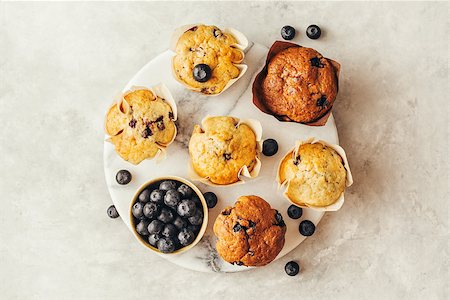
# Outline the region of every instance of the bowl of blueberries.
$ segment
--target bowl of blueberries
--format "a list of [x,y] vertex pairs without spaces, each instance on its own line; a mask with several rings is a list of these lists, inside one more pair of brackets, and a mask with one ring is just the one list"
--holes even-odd
[[139,241],[145,246],[156,252],[166,254],[172,254],[184,252],[195,246],[201,239],[206,229],[208,221],[208,207],[204,197],[200,190],[193,184],[184,178],[172,176],[158,178],[148,181],[139,188],[133,198],[130,209],[130,219],[134,234]]

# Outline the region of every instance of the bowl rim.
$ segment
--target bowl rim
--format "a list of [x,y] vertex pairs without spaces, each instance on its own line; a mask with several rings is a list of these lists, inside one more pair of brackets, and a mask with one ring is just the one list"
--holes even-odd
[[[138,241],[144,246],[157,253],[163,255],[170,255],[179,254],[189,250],[195,246],[201,240],[203,236],[206,231],[208,223],[208,208],[203,194],[198,187],[188,180],[184,178],[176,176],[163,176],[161,177],[157,177],[149,180],[144,183],[138,188],[133,197],[129,209],[129,213],[130,223],[132,230],[133,234]],[[192,188],[199,198],[202,204],[203,212],[203,221],[200,230],[197,235],[194,241],[189,245],[181,248],[173,252],[169,253],[165,253],[152,246],[141,237],[136,231],[135,226],[134,217],[132,213],[132,207],[136,202],[139,195],[144,189],[153,184],[159,181],[163,181],[165,180],[172,180],[180,182],[185,184]]]

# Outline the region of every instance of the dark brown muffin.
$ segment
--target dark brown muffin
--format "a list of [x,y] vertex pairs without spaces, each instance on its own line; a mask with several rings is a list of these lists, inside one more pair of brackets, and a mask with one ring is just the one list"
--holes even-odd
[[329,60],[313,49],[298,46],[285,49],[274,56],[270,61],[267,68],[267,74],[262,83],[262,93],[265,104],[274,114],[287,117],[295,122],[306,123],[312,122],[318,119],[328,112],[335,100],[338,90],[338,82],[335,68]]
[[218,239],[216,246],[218,252],[224,260],[233,264],[249,266],[263,266],[273,261],[284,246],[285,238],[286,226],[281,215],[264,200],[257,196],[241,196],[236,202],[234,207],[226,207],[217,218],[214,224],[214,232]]

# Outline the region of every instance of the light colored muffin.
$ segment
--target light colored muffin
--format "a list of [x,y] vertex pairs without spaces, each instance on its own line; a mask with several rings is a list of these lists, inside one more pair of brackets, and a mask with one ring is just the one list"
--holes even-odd
[[[241,62],[244,57],[243,51],[233,46],[239,43],[234,36],[221,30],[215,26],[199,25],[188,30],[182,34],[177,43],[175,50],[176,54],[173,60],[174,75],[181,81],[190,87],[198,89],[205,94],[217,94],[221,92],[230,80],[238,77],[240,73],[240,69],[234,65]],[[206,64],[211,68],[212,72],[211,78],[205,82],[200,82],[195,80],[193,74],[194,67],[199,64]]]
[[285,240],[286,226],[281,215],[274,209],[263,199],[257,196],[241,196],[236,202],[234,207],[227,207],[218,216],[214,224],[213,230],[218,239],[216,246],[218,253],[224,260],[233,264],[248,266],[263,266],[273,261],[284,246]]
[[176,133],[176,128],[173,119],[173,112],[171,106],[163,99],[155,95],[151,90],[142,89],[133,91],[125,95],[121,101],[112,105],[109,110],[106,117],[106,132],[110,137],[109,141],[115,145],[116,152],[125,160],[136,165],[145,159],[154,157],[162,146],[165,146],[172,141]]
[[278,179],[281,184],[287,181],[287,186],[285,194],[291,201],[299,205],[303,205],[317,207],[324,207],[333,204],[338,200],[345,188],[346,184],[346,170],[341,156],[332,148],[320,143],[308,143],[300,145],[297,152],[291,151],[284,157],[280,164],[279,169]]
[[195,171],[200,177],[207,178],[214,184],[224,185],[234,183],[239,180],[239,172],[245,165],[251,173],[257,162],[257,153],[258,145],[256,140],[256,136],[252,129],[247,124],[238,124],[238,119],[226,115],[221,117],[211,117],[204,120],[202,124],[203,129],[198,125],[195,126],[189,144],[189,152],[192,165]]

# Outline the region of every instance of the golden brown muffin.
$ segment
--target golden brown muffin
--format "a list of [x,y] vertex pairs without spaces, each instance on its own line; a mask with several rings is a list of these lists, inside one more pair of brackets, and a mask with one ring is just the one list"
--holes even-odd
[[288,180],[286,194],[289,199],[296,204],[317,207],[324,207],[332,204],[336,202],[344,190],[346,185],[346,171],[341,156],[332,148],[320,143],[307,143],[301,145],[296,153],[292,151],[287,154],[283,159],[279,167],[279,178],[280,184]]
[[214,232],[218,239],[216,246],[218,253],[224,260],[233,264],[249,266],[263,266],[274,260],[283,247],[285,240],[286,226],[281,215],[274,209],[263,199],[257,196],[241,196],[236,202],[234,207],[226,207],[217,218],[214,224]]
[[262,83],[262,93],[265,104],[274,114],[287,117],[295,122],[308,123],[315,121],[327,113],[334,103],[338,90],[338,82],[335,68],[330,62],[314,49],[302,47],[290,47],[276,54],[270,61],[267,68],[267,74]]
[[[230,80],[238,77],[240,73],[240,69],[234,65],[243,61],[244,54],[241,50],[234,47],[238,42],[233,35],[223,32],[215,26],[198,25],[185,32],[179,39],[176,46],[176,54],[173,60],[174,75],[180,80],[192,88],[198,89],[205,94],[217,94],[221,92]],[[207,82],[199,82],[194,79],[193,74],[193,68],[198,64],[206,64],[212,69],[212,76]]]
[[246,165],[250,173],[255,166],[257,155],[257,143],[255,134],[251,128],[245,124],[238,124],[238,119],[226,116],[220,117],[210,117],[203,121],[203,130],[199,125],[195,125],[189,144],[189,152],[193,168],[200,177],[207,178],[213,183],[221,185],[231,184],[239,180],[239,171]]
[[143,89],[141,90],[136,90],[125,95],[121,101],[112,105],[109,110],[106,117],[106,133],[111,136],[109,140],[115,145],[116,152],[125,160],[135,164],[139,163],[145,159],[154,157],[157,153],[161,146],[165,146],[172,141],[176,132],[176,128],[173,119],[172,107],[163,99],[155,95],[152,91]]

